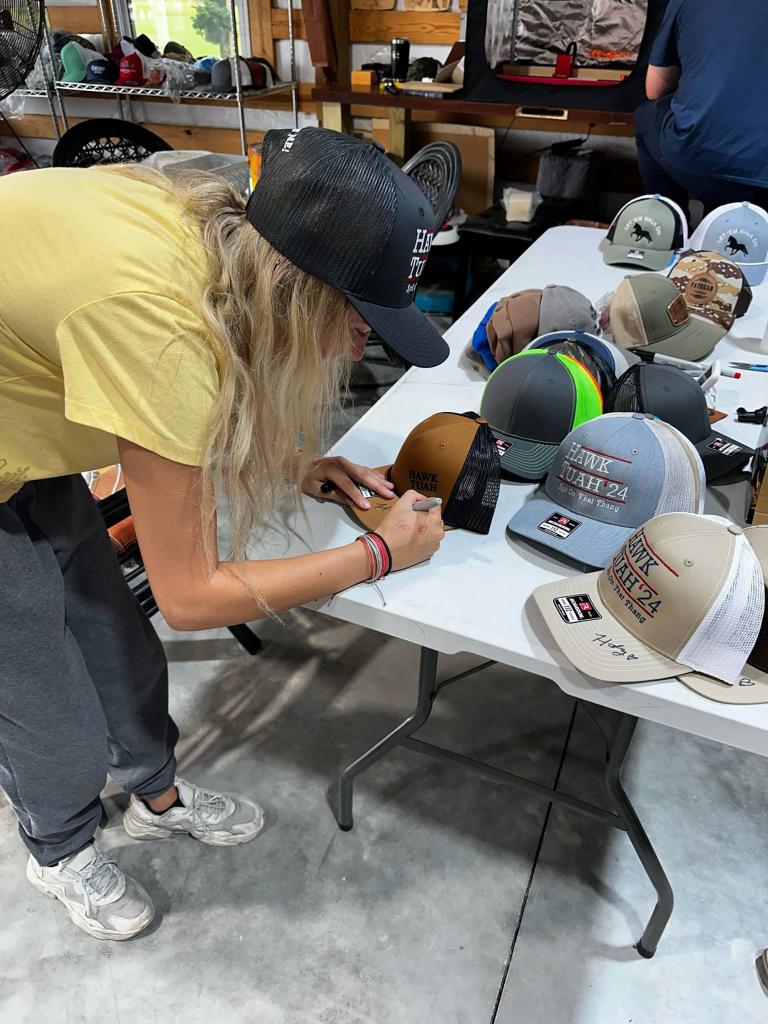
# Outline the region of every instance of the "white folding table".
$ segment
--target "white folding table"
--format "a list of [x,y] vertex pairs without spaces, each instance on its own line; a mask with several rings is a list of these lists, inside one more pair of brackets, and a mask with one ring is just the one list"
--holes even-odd
[[[459,530],[450,532],[430,562],[387,577],[378,587],[361,584],[312,606],[330,616],[418,644],[422,649],[416,708],[406,720],[345,769],[339,780],[338,826],[351,829],[353,780],[397,745],[459,764],[497,780],[510,783],[626,831],[657,893],[657,903],[636,949],[642,956],[652,956],[673,908],[672,890],[650,842],[622,786],[621,771],[638,718],[643,718],[758,754],[768,755],[768,705],[722,705],[698,696],[676,680],[637,684],[600,683],[577,673],[555,647],[530,598],[534,588],[577,572],[541,549],[507,533],[505,524],[535,489],[534,485],[504,480],[489,536]],[[474,653],[490,662],[498,662],[553,680],[560,689],[587,705],[599,705],[619,712],[618,727],[607,743],[606,787],[613,808],[611,812],[415,738],[413,734],[427,721],[438,690],[470,673],[436,684],[437,654]],[[452,353],[441,367],[410,370],[359,420],[332,450],[359,463],[375,467],[392,463],[406,434],[420,421],[434,412],[479,410],[484,381],[463,354],[474,328],[493,300],[524,288],[567,283],[596,302],[630,271],[604,265],[599,247],[603,231],[569,226],[550,229],[446,333]],[[272,536],[260,547],[259,557],[293,555],[349,543],[361,530],[337,505],[309,502],[307,522],[299,514],[289,525],[288,537]],[[724,433],[754,448],[760,427],[735,422],[737,405],[752,409],[767,403],[768,375],[747,371],[739,381],[722,377],[717,388],[717,407],[730,415],[718,425]],[[768,317],[768,285],[756,287],[751,308],[711,357],[723,361],[768,361],[761,344]],[[706,512],[727,514],[742,524],[745,482],[708,488]]]

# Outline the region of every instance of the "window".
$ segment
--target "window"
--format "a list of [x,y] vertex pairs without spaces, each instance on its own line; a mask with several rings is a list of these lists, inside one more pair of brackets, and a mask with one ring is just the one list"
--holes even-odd
[[[118,20],[123,34],[134,35],[144,33],[155,43],[161,52],[167,42],[171,40],[183,45],[196,57],[211,55],[218,57],[233,55],[234,50],[231,36],[228,0],[117,0]],[[240,54],[250,55],[247,7],[247,0],[235,0],[236,18]]]

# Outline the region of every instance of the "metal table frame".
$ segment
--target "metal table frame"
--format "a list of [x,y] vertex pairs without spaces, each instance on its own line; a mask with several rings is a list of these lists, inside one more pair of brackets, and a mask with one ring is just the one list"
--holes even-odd
[[[474,668],[437,682],[438,651],[421,646],[417,701],[413,712],[399,725],[344,769],[338,780],[336,817],[339,828],[346,832],[353,828],[353,793],[355,780],[397,746],[444,761],[460,765],[480,775],[517,788],[552,803],[557,803],[590,817],[600,823],[626,832],[657,895],[657,901],[642,935],[635,946],[639,954],[647,959],[653,956],[673,910],[674,900],[672,888],[656,853],[623,787],[622,771],[637,723],[637,717],[618,712],[619,720],[612,736],[606,738],[606,763],[604,778],[607,793],[615,810],[609,811],[558,791],[557,786],[549,787],[442,747],[417,739],[413,736],[429,719],[435,699],[442,689],[479,672],[496,662],[486,661]],[[588,703],[577,701],[591,714]]]

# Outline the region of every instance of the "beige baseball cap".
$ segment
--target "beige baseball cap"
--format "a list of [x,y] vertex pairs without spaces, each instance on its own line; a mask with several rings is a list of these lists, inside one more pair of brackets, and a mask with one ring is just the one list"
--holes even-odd
[[642,682],[705,671],[725,683],[736,683],[758,638],[765,608],[765,588],[760,562],[741,528],[720,518],[674,512],[652,518],[632,534],[605,569],[537,588],[532,596],[554,638],[577,670],[603,681]]
[[707,356],[726,333],[728,328],[702,316],[687,305],[686,300],[673,280],[654,273],[644,273],[625,277],[614,293],[610,306],[610,329],[615,343],[624,348],[641,348],[687,360],[697,361]]
[[731,684],[707,675],[696,673],[686,674],[680,677],[683,683],[698,694],[715,701],[728,704],[755,704],[768,703],[768,526],[757,526],[745,529],[744,534],[759,559],[766,588],[766,606],[757,641],[736,683]]

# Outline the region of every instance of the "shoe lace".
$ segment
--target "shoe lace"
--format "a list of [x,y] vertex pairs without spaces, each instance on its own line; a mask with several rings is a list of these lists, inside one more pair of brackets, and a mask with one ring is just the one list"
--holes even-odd
[[84,897],[86,915],[90,917],[93,906],[99,906],[108,904],[118,899],[124,889],[124,877],[122,872],[115,862],[104,858],[99,854],[81,873],[79,880]]
[[193,792],[192,800],[189,809],[190,816],[195,827],[200,827],[206,831],[213,825],[219,823],[228,809],[228,799],[221,794],[197,788]]

